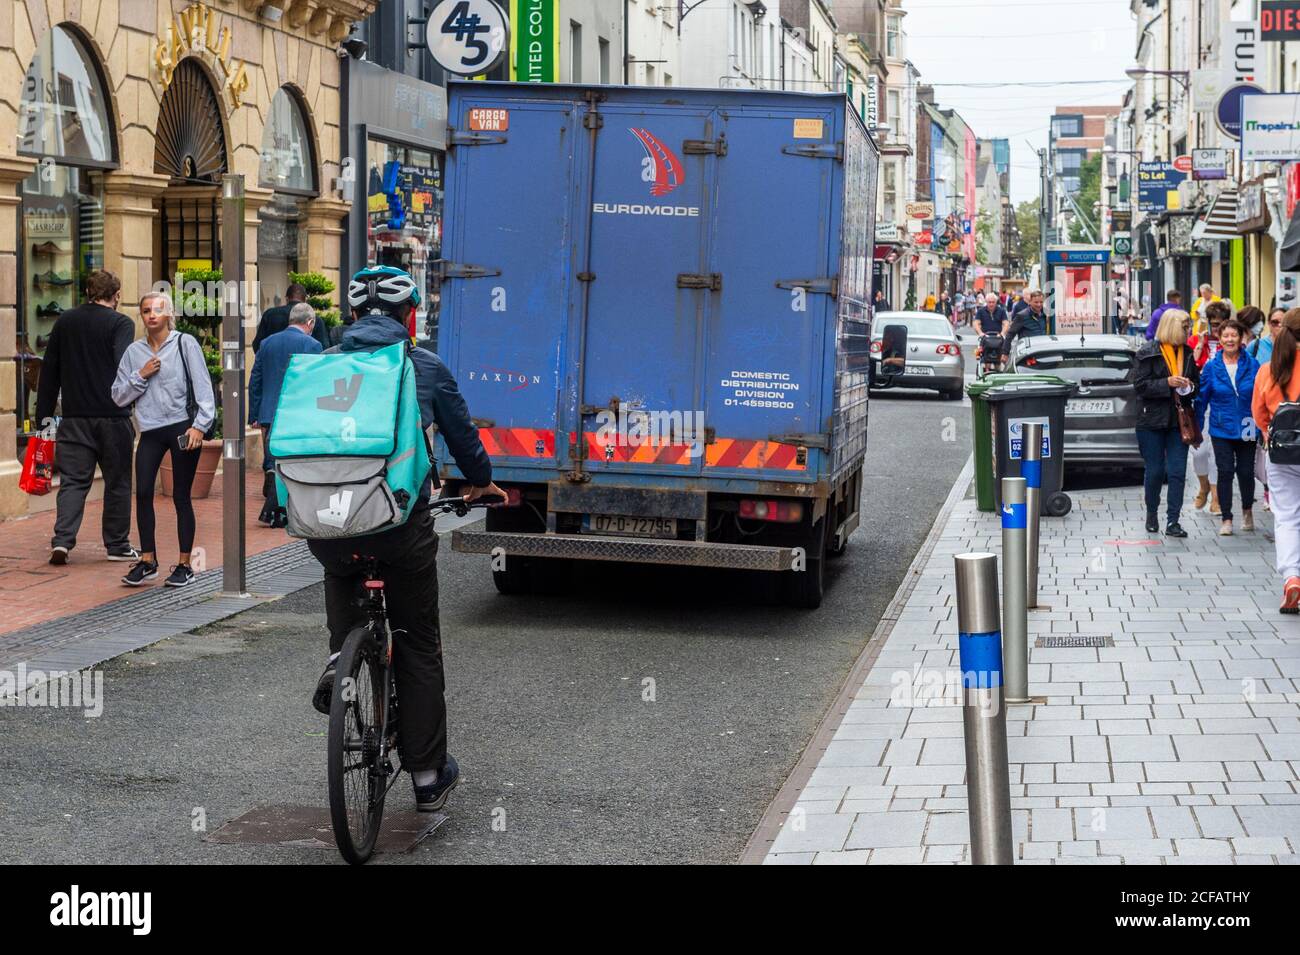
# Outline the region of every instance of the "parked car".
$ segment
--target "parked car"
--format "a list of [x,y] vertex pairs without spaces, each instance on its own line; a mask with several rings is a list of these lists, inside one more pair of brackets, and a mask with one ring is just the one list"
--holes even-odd
[[[949,399],[961,399],[964,381],[964,361],[960,342],[950,322],[942,315],[920,311],[891,311],[875,313],[872,328],[870,379],[872,387],[898,387],[932,389]],[[907,331],[907,351],[904,371],[885,384],[879,370],[884,329],[892,325],[904,326]]]
[[1078,467],[1139,468],[1143,466],[1135,432],[1137,409],[1135,390],[1128,380],[1137,348],[1136,340],[1124,335],[1097,334],[1078,336],[1039,336],[1017,340],[1009,357],[1016,373],[1041,373],[1055,375],[1076,385],[1078,391],[1066,401],[1064,454],[1066,465]]

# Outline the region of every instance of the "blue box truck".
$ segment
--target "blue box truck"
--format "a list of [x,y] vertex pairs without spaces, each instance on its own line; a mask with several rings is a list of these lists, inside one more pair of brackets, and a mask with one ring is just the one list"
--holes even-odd
[[[449,85],[449,130],[437,351],[456,376],[492,460],[496,481],[519,501],[488,512],[484,524],[453,533],[454,550],[494,555],[494,583],[506,593],[531,588],[545,571],[601,560],[747,569],[777,575],[793,604],[814,607],[822,600],[824,559],[841,554],[858,522],[867,426],[871,280],[878,150],[843,95],[764,91],[454,82]],[[436,466],[452,485],[462,476],[439,441]]]

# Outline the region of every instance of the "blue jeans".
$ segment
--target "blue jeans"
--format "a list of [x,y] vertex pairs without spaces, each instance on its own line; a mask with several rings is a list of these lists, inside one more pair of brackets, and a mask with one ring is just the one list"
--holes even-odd
[[1136,433],[1139,446],[1145,465],[1144,485],[1147,515],[1152,516],[1158,514],[1162,484],[1167,480],[1169,489],[1167,505],[1168,523],[1178,523],[1184,494],[1187,459],[1187,446],[1183,444],[1179,428],[1157,430],[1137,429]]

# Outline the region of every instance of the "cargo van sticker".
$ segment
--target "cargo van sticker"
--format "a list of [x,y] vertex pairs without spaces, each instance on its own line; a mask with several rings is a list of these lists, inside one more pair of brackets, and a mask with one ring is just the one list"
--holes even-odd
[[628,128],[633,136],[637,138],[646,152],[646,156],[642,163],[642,180],[652,183],[650,194],[654,197],[665,196],[684,182],[684,170],[679,157],[646,128]]
[[823,120],[814,118],[798,118],[794,119],[793,139],[821,139],[823,135]]
[[529,386],[541,383],[541,376],[517,371],[489,368],[484,369],[468,371],[467,380],[475,382],[492,384],[509,385],[508,391],[519,391]]
[[728,397],[724,397],[724,406],[763,409],[793,410],[796,406],[792,399],[800,389],[800,384],[794,381],[789,373],[777,372],[733,370],[728,377],[721,380],[720,385]]
[[469,127],[471,131],[506,131],[509,127],[509,110],[499,108],[471,108],[468,115]]

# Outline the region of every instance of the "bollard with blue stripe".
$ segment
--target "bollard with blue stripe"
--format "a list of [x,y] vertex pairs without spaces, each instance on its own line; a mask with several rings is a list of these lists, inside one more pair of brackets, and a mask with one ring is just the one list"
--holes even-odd
[[1006,703],[1023,703],[1029,701],[1027,664],[1028,650],[1028,630],[1026,596],[1026,530],[1030,519],[1026,502],[1026,483],[1024,478],[1002,478],[1001,492],[1002,508],[1002,629],[1003,638],[1002,653]]
[[963,725],[966,765],[966,779],[972,865],[1013,864],[1009,771],[1004,700],[1002,646],[999,622],[997,556],[991,553],[970,553],[955,556],[955,569],[960,666],[962,671]]
[[1021,473],[1026,483],[1026,503],[1028,523],[1026,529],[1026,607],[1032,609],[1038,606],[1039,549],[1040,543],[1040,520],[1043,502],[1042,495],[1042,441],[1043,425],[1039,422],[1024,422],[1022,426],[1022,452]]

